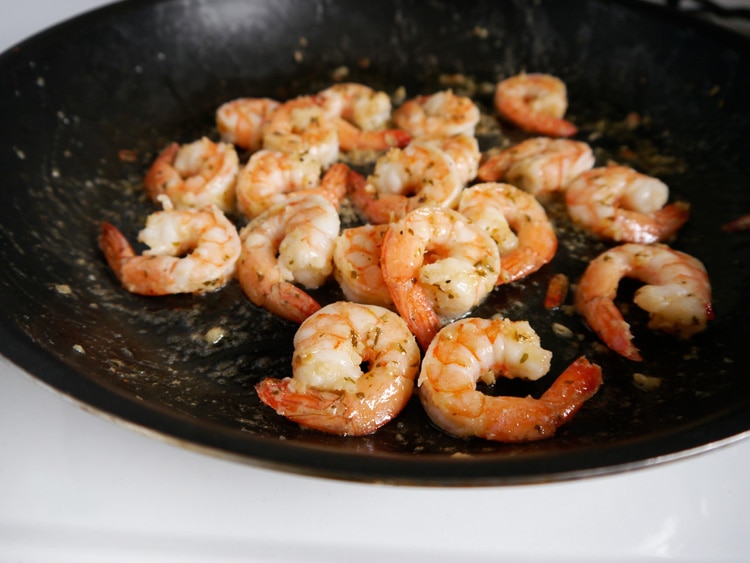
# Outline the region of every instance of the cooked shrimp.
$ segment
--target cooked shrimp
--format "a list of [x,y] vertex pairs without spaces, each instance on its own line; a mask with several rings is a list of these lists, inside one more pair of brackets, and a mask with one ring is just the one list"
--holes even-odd
[[303,322],[294,337],[293,376],[281,379],[266,378],[255,387],[260,399],[279,414],[303,426],[329,433],[354,436],[371,434],[398,415],[411,398],[420,360],[420,350],[404,321],[395,313],[377,306],[338,302],[323,308]]
[[501,116],[524,130],[538,134],[560,137],[569,137],[577,133],[577,126],[563,118],[567,110],[568,102],[566,84],[558,78],[547,74],[535,73],[522,73],[499,82],[496,87],[494,101],[496,109]]
[[458,134],[451,136],[435,136],[423,137],[419,139],[419,143],[430,145],[444,151],[452,158],[455,163],[460,183],[466,185],[476,178],[480,161],[482,157],[476,137],[464,134]]
[[492,319],[468,318],[454,322],[442,329],[432,342],[425,355],[418,380],[418,394],[427,414],[435,424],[450,434],[461,437],[477,437],[504,442],[530,441],[551,437],[561,425],[570,420],[585,402],[597,392],[602,382],[601,369],[582,357],[569,366],[538,399],[532,397],[490,396],[477,389],[478,381],[493,385],[498,376],[531,380],[537,380],[548,373],[552,354],[541,347],[539,337],[527,322],[496,318]]
[[308,293],[291,283],[297,283],[308,289],[317,288],[327,280],[332,271],[332,259],[334,242],[339,232],[340,223],[337,209],[325,198],[317,193],[295,199],[267,210],[244,227],[240,233],[242,244],[242,253],[238,262],[237,273],[241,287],[252,303],[290,321],[301,322],[321,307]]
[[144,186],[149,197],[156,202],[160,196],[167,195],[176,208],[200,208],[210,205],[215,205],[224,212],[232,211],[235,203],[235,185],[239,167],[239,161],[235,148],[229,143],[215,143],[205,137],[199,140],[186,144],[170,143],[156,158],[145,176]]
[[338,134],[332,120],[328,118],[319,98],[315,96],[301,96],[283,103],[273,114],[264,130],[263,141],[263,148],[300,155],[307,155],[319,161],[325,169],[337,160],[339,152]]
[[281,103],[275,100],[267,98],[257,98],[243,97],[226,102],[219,107],[216,112],[216,124],[223,141],[254,152],[262,148],[263,130],[273,113],[280,107]]
[[334,265],[334,275],[347,299],[354,302],[392,307],[392,299],[383,278],[380,261],[382,242],[389,225],[378,225],[366,224],[366,225],[345,229],[336,240],[333,257]]
[[383,276],[397,310],[406,321],[422,347],[426,348],[443,323],[464,315],[481,302],[493,289],[499,273],[500,259],[497,246],[487,234],[471,225],[463,215],[451,209],[435,207],[413,210],[399,222],[391,224],[384,238],[381,254],[381,265]]
[[567,207],[572,219],[602,237],[617,241],[643,243],[647,244],[665,240],[675,234],[689,218],[689,207],[688,203],[678,202],[665,205],[669,196],[669,188],[658,179],[640,173],[628,167],[613,165],[589,170],[569,184],[566,194]]
[[318,193],[328,198],[337,208],[346,195],[349,168],[344,163],[338,163],[329,168],[321,179],[322,168],[319,161],[307,155],[281,152],[262,149],[252,155],[239,174],[236,189],[238,211],[247,217],[252,219],[268,209],[299,195]]
[[[482,183],[463,190],[459,203],[458,211],[493,238],[498,245],[501,261],[501,266],[497,284],[508,283],[524,277],[534,272],[553,259],[557,248],[557,239],[552,225],[543,207],[534,196],[508,184],[492,183]],[[515,234],[508,236],[508,225]]]
[[469,97],[456,95],[450,89],[427,95],[421,95],[407,101],[393,112],[393,119],[397,126],[406,131],[414,138],[437,135],[444,136],[451,136],[459,134],[474,135],[475,128],[480,118],[480,110]]
[[433,206],[453,206],[459,197],[462,187],[454,161],[446,152],[420,143],[412,143],[403,149],[392,149],[378,159],[373,172],[366,181],[354,184],[349,197],[370,223],[381,224],[400,219],[408,212],[420,207]]
[[737,232],[741,231],[750,230],[750,214],[745,214],[734,219],[722,225],[722,230],[725,232]]
[[147,219],[145,228],[140,231],[138,239],[150,248],[141,255],[136,255],[134,250],[123,234],[114,226],[106,221],[102,226],[99,245],[112,270],[125,289],[133,293],[144,295],[162,295],[182,293],[204,293],[220,289],[234,276],[241,246],[237,230],[217,207],[200,209],[167,209],[153,213]]
[[477,176],[483,181],[505,181],[535,195],[555,191],[565,190],[568,184],[580,174],[592,168],[596,160],[591,147],[586,143],[565,139],[555,139],[544,137],[534,137],[489,157],[480,167]]
[[607,250],[591,262],[579,281],[575,296],[576,308],[590,326],[610,349],[632,360],[638,361],[642,359],[638,350],[632,343],[633,336],[628,325],[614,302],[620,280],[625,277],[634,278],[647,284],[636,290],[634,302],[650,314],[649,328],[662,331],[683,338],[687,338],[705,329],[708,321],[713,317],[711,302],[711,285],[703,263],[693,257],[660,244],[648,245],[629,243]]
[[386,128],[391,116],[391,99],[385,92],[375,90],[365,85],[354,83],[340,83],[319,92],[319,101],[338,130],[340,150],[344,151],[363,150],[383,151],[395,146],[404,147],[412,138],[403,130]]

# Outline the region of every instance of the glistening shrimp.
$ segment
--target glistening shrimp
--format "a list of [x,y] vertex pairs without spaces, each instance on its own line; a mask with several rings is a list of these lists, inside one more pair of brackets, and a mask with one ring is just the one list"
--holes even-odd
[[354,436],[371,434],[398,415],[411,398],[420,360],[420,350],[404,321],[395,313],[377,306],[338,302],[325,306],[303,322],[295,335],[292,365],[293,376],[281,379],[266,378],[255,387],[260,399],[279,414],[303,426],[328,433]]
[[307,155],[319,161],[324,168],[331,166],[339,157],[339,143],[337,130],[331,120],[327,116],[319,98],[315,96],[301,96],[285,102],[273,113],[264,129],[263,140],[263,148],[300,155]]
[[281,103],[275,100],[267,98],[257,98],[243,97],[226,102],[219,107],[216,112],[216,124],[222,139],[225,143],[231,143],[241,148],[253,152],[259,150],[262,145],[264,128],[275,111],[280,107]]
[[344,229],[336,240],[333,257],[334,265],[334,275],[347,299],[354,302],[392,307],[393,302],[383,277],[380,265],[381,250],[384,237],[388,228],[388,224],[378,225],[367,224],[361,226]]
[[381,265],[383,276],[397,310],[406,321],[422,347],[426,349],[433,337],[444,323],[464,315],[473,309],[493,290],[499,274],[500,262],[497,245],[486,233],[470,224],[469,220],[454,210],[437,207],[415,209],[397,223],[391,224],[384,238],[381,255]]
[[563,81],[552,75],[540,73],[521,74],[500,81],[496,87],[494,101],[496,109],[500,116],[528,132],[557,137],[569,137],[577,133],[577,126],[564,118],[568,106],[567,89]]
[[474,135],[475,128],[480,118],[480,110],[469,97],[457,95],[450,90],[444,90],[433,94],[417,96],[405,102],[393,112],[393,119],[397,126],[409,133],[412,137],[417,138],[424,136],[451,136],[459,134]]
[[689,218],[689,204],[682,202],[666,203],[669,197],[669,188],[658,179],[638,172],[626,166],[611,165],[606,167],[595,168],[583,173],[570,183],[566,192],[566,202],[571,218],[601,237],[620,242],[651,243],[668,239],[676,233]]
[[625,276],[646,283],[635,292],[634,302],[650,314],[649,328],[662,331],[683,338],[687,338],[705,329],[709,320],[713,318],[711,302],[711,285],[705,268],[699,260],[689,255],[660,244],[648,245],[629,243],[607,250],[590,263],[578,283],[575,298],[576,308],[590,326],[609,348],[627,358],[637,361],[642,359],[640,352],[632,343],[633,336],[629,327],[615,303],[619,283]]
[[427,414],[434,423],[451,435],[462,437],[477,437],[504,442],[519,442],[537,440],[552,437],[561,425],[569,421],[585,402],[597,392],[602,383],[601,369],[582,357],[571,364],[540,397],[489,396],[477,388],[478,381],[493,385],[498,377],[536,380],[548,373],[552,354],[541,347],[540,338],[527,322],[496,318],[492,319],[466,318],[446,326],[438,333],[425,354],[418,381],[418,394]]
[[321,178],[322,168],[318,160],[308,155],[281,152],[263,149],[253,154],[239,173],[236,187],[237,205],[239,211],[248,218],[253,219],[270,208],[285,202],[290,198],[317,193],[326,197],[337,208],[346,195],[349,169],[344,163],[338,163],[331,166]]
[[486,182],[503,181],[515,185],[532,194],[537,195],[548,192],[565,190],[567,186],[573,179],[594,166],[595,158],[591,147],[586,143],[565,139],[554,139],[546,137],[533,137],[489,157],[480,167],[477,174],[478,178]]
[[363,150],[383,151],[391,147],[404,147],[412,138],[406,131],[386,128],[391,116],[391,99],[385,92],[375,90],[365,85],[354,83],[340,83],[319,92],[318,98],[328,117],[334,124],[338,132],[340,149],[344,151]]
[[235,187],[239,166],[239,159],[233,145],[225,143],[216,143],[204,137],[196,141],[182,145],[172,143],[162,150],[150,167],[144,179],[144,186],[149,197],[154,201],[158,201],[159,196],[166,195],[177,208],[199,208],[214,204],[225,213],[233,210],[235,203]]
[[204,293],[220,289],[234,276],[241,246],[238,234],[234,226],[218,208],[210,207],[202,209],[167,209],[153,213],[147,219],[145,228],[139,232],[138,240],[150,247],[141,255],[136,255],[134,250],[123,234],[114,226],[106,221],[102,226],[99,245],[112,270],[125,289],[133,293],[145,295],[161,295],[183,293]]
[[315,194],[296,199],[267,210],[244,227],[240,233],[242,244],[242,252],[236,270],[241,287],[252,303],[288,320],[299,323],[319,309],[320,305],[307,293],[293,283],[298,283],[309,289],[317,288],[325,282],[332,272],[332,261],[334,242],[339,232],[340,222],[337,210],[325,197]]
[[459,203],[458,211],[491,236],[498,245],[501,261],[501,268],[497,284],[508,283],[524,277],[536,271],[552,259],[557,249],[557,237],[544,208],[534,196],[508,184],[494,183],[482,183],[463,190]]
[[377,160],[373,173],[367,177],[366,181],[353,184],[349,195],[352,201],[369,222],[377,224],[388,223],[399,219],[416,208],[430,206],[442,206],[449,207],[455,205],[460,194],[462,187],[454,161],[446,152],[428,145],[414,142],[403,149],[391,149]]

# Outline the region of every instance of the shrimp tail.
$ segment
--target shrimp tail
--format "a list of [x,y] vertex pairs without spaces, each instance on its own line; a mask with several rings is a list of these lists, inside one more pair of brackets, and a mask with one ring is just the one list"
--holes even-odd
[[342,118],[336,118],[335,121],[338,134],[340,148],[345,151],[360,150],[369,150],[382,151],[394,147],[402,148],[409,144],[412,138],[406,131],[399,129],[371,130],[362,130]]
[[685,202],[676,202],[665,206],[660,210],[655,213],[657,222],[659,226],[659,240],[665,240],[673,236],[686,223],[689,218],[690,212],[690,205]]
[[629,325],[624,319],[612,300],[604,297],[597,297],[586,303],[583,308],[586,312],[585,317],[591,328],[605,343],[610,349],[631,360],[636,361],[642,360],[639,350],[631,342],[633,338]]
[[348,190],[348,186],[351,181],[351,174],[356,174],[346,164],[338,163],[330,167],[323,176],[321,180],[320,187],[323,196],[334,205],[337,210],[340,208],[341,203],[346,196]]
[[426,350],[441,327],[441,322],[425,292],[420,286],[407,281],[402,283],[391,283],[388,288],[394,303],[399,313],[405,320],[410,330],[416,337],[422,349]]
[[544,393],[540,399],[551,407],[555,413],[555,425],[559,427],[570,419],[579,410],[581,406],[597,392],[603,383],[601,366],[591,363],[583,355],[572,363],[555,381],[549,389]]
[[135,256],[134,249],[119,229],[109,222],[103,222],[101,229],[101,233],[99,239],[99,247],[104,254],[108,264],[118,280],[122,280],[123,266],[126,260]]
[[265,378],[255,386],[256,392],[262,402],[273,409],[280,415],[301,426],[332,434],[345,435],[361,435],[372,433],[377,427],[371,428],[366,425],[362,427],[355,420],[356,414],[351,411],[346,404],[341,393],[333,391],[323,391],[308,389],[303,394],[292,389],[293,380],[289,378],[278,379],[274,378]]
[[175,170],[172,165],[181,146],[177,142],[173,142],[164,148],[156,158],[144,177],[144,187],[149,197],[153,201],[157,201],[158,196],[166,193],[168,185],[174,181],[180,181],[179,175]]
[[292,322],[300,323],[321,308],[320,304],[308,294],[293,284],[286,282],[281,282],[273,286],[270,293],[261,305],[273,313]]

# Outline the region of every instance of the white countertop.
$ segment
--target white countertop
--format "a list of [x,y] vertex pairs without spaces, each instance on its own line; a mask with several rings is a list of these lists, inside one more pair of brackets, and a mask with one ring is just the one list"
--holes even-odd
[[[224,460],[176,447],[82,410],[0,357],[0,562],[184,562],[203,561],[335,562],[402,561],[436,563],[451,561],[643,561],[656,558],[678,561],[746,561],[750,556],[750,488],[745,477],[750,464],[750,440],[745,439],[697,456],[626,473],[556,484],[477,488],[423,488],[360,484],[293,475]],[[100,4],[101,0],[27,0],[14,4],[12,17],[0,17],[0,50],[49,25]]]

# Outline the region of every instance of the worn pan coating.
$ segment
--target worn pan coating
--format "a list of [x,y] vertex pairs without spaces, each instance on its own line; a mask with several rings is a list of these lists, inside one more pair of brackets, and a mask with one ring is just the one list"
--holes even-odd
[[[748,41],[656,7],[601,0],[430,1],[175,0],[121,2],[40,33],[1,56],[0,123],[0,304],[1,352],[40,380],[91,409],[173,441],[216,454],[298,472],[349,479],[425,484],[500,484],[574,478],[638,467],[700,451],[747,433],[750,423],[747,344],[750,270],[750,232],[723,233],[722,224],[749,211],[750,51]],[[368,438],[342,438],[299,429],[260,405],[252,386],[263,376],[288,374],[294,327],[250,305],[236,284],[211,295],[146,298],[124,293],[109,272],[95,244],[101,221],[113,221],[132,238],[151,209],[141,192],[141,176],[156,152],[172,139],[185,142],[205,133],[214,136],[213,113],[219,103],[238,96],[288,97],[317,90],[341,75],[393,92],[403,86],[408,96],[444,88],[458,73],[480,85],[477,101],[490,111],[490,99],[481,86],[523,70],[549,72],[566,80],[570,96],[569,116],[595,148],[601,165],[608,157],[629,163],[668,182],[675,198],[691,201],[694,214],[673,245],[704,260],[713,282],[716,318],[706,332],[687,342],[648,333],[634,311],[635,337],[646,359],[639,365],[602,350],[575,314],[545,311],[540,300],[548,278],[560,270],[575,278],[605,245],[566,226],[565,213],[552,211],[563,241],[554,262],[529,279],[495,292],[476,313],[528,319],[554,354],[553,373],[583,352],[604,368],[605,386],[553,440],[517,445],[453,439],[431,426],[416,399],[398,419]],[[495,389],[503,393],[540,394],[549,382]],[[635,372],[660,378],[660,387],[646,391],[634,383]],[[204,338],[211,327],[221,327],[227,336],[214,345]],[[584,339],[562,337],[552,328],[562,323]],[[500,138],[489,134],[481,140],[486,149]],[[335,298],[335,288],[321,297]]]

